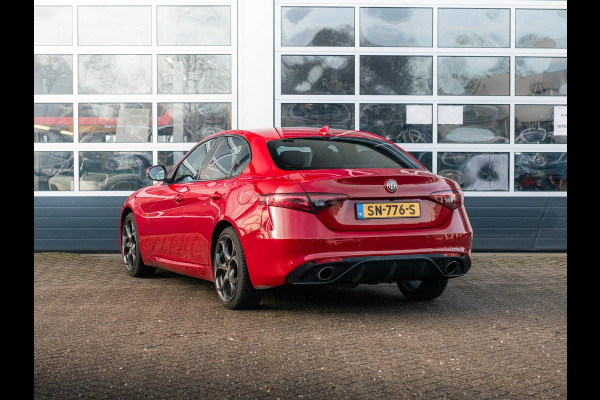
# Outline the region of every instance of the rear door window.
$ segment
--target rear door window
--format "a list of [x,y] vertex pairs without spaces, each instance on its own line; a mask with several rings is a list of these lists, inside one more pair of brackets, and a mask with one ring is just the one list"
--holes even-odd
[[204,172],[201,179],[204,180],[215,180],[227,178],[232,169],[234,163],[246,145],[246,141],[239,137],[230,136],[226,136],[215,151]]

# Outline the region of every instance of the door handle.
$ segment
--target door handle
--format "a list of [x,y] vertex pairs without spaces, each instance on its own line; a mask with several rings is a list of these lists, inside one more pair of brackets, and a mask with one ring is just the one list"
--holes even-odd
[[177,195],[174,199],[174,201],[178,203],[182,201],[184,198],[183,196],[179,195]]
[[222,198],[222,194],[218,192],[216,192],[209,196],[213,200],[217,200],[221,198]]

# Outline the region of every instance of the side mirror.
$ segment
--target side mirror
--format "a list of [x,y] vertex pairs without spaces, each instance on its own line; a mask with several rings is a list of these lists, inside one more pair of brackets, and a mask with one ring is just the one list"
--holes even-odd
[[167,176],[167,172],[164,166],[162,165],[154,165],[146,170],[146,174],[148,178],[154,181],[163,181],[165,180]]

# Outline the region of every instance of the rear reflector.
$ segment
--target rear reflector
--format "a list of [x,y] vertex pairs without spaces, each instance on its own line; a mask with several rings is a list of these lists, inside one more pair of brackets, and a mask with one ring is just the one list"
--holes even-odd
[[446,191],[435,192],[430,194],[430,198],[436,202],[445,206],[453,210],[459,207],[463,204],[463,194],[461,190],[450,190]]
[[307,212],[315,213],[327,208],[331,207],[344,201],[350,197],[343,194],[311,193],[291,193],[289,194],[267,194],[259,195],[259,202],[264,205],[294,209]]

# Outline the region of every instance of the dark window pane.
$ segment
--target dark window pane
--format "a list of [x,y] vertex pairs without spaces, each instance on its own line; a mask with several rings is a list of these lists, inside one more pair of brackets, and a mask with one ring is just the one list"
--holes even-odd
[[434,59],[430,56],[360,56],[360,95],[432,95],[432,61]]
[[157,35],[158,45],[187,45],[191,46],[212,45],[223,45],[227,46],[231,44],[231,13],[230,6],[161,6],[156,6],[157,18]]
[[516,48],[554,48],[567,49],[567,9],[558,10],[516,9]]
[[510,47],[510,9],[467,9],[463,8],[453,9],[440,8],[438,11],[438,47]]
[[96,54],[92,55],[79,55],[79,94],[152,94],[152,68],[150,55],[138,54],[131,55],[127,54],[111,55],[105,55]]
[[432,105],[381,104],[360,104],[360,130],[372,133],[378,135],[396,143],[432,143]]
[[414,157],[430,171],[432,170],[432,152],[410,152],[410,154]]
[[555,105],[515,105],[515,143],[525,143],[529,144],[548,143],[554,143],[567,144],[566,114],[566,105],[559,106]]
[[73,94],[73,60],[72,55],[39,55],[34,55],[34,94]]
[[249,146],[245,145],[243,149],[237,157],[237,158],[232,169],[231,176],[236,176],[242,173],[249,164],[251,159],[251,155],[250,153]]
[[438,143],[509,143],[510,120],[509,117],[509,105],[438,105]]
[[208,94],[231,93],[231,55],[205,55],[189,54],[187,55],[158,55],[158,93],[173,94],[183,94],[187,93],[198,94]]
[[62,103],[39,103],[34,105],[34,143],[56,143],[73,142],[73,105]]
[[166,170],[170,173],[174,166],[182,159],[186,152],[184,151],[158,151],[158,165],[162,165],[165,166]]
[[365,47],[386,46],[413,47],[432,47],[432,24],[433,12],[431,8],[407,8],[387,7],[385,8],[360,8],[360,45]]
[[158,129],[158,142],[198,142],[214,133],[231,129],[231,103],[158,103],[158,115],[157,119]]
[[567,96],[567,58],[535,57],[516,57],[516,95],[535,96]]
[[438,57],[438,94],[443,95],[509,95],[509,79],[510,61],[509,57]]
[[281,105],[281,127],[321,127],[327,124],[330,128],[343,129],[354,129],[354,104],[350,103],[346,104],[316,103],[299,103],[287,104],[285,103]]
[[539,153],[515,153],[515,191],[567,191],[567,152],[541,152]]
[[354,95],[354,76],[355,72],[354,63],[354,56],[295,56],[285,55],[280,58],[282,63],[281,90],[281,94],[318,95]]
[[216,150],[205,170],[201,179],[212,180],[223,179],[228,176],[238,155],[246,144],[246,141],[238,137],[234,137],[228,136],[223,139]]
[[70,191],[74,190],[73,184],[74,180],[73,159],[73,152],[48,152],[34,151],[34,191],[54,191],[58,190],[65,191]]
[[207,156],[213,149],[214,146],[218,143],[221,137],[211,139],[196,147],[191,151],[179,165],[175,173],[174,178],[174,182],[186,182],[196,180],[201,168],[204,163]]
[[153,184],[146,176],[145,172],[152,164],[152,154],[150,151],[144,152],[115,152],[93,151],[79,152],[80,162],[80,179],[79,181],[80,191],[132,191]]
[[354,8],[332,7],[282,7],[282,26],[281,28],[282,46],[354,46]]
[[151,103],[80,103],[78,120],[79,124],[79,141],[83,143],[88,142],[94,143],[111,142],[144,143],[143,142],[152,142],[152,120]]
[[438,175],[454,180],[461,186],[462,190],[469,191],[509,191],[509,153],[486,153],[464,152],[438,152]]

